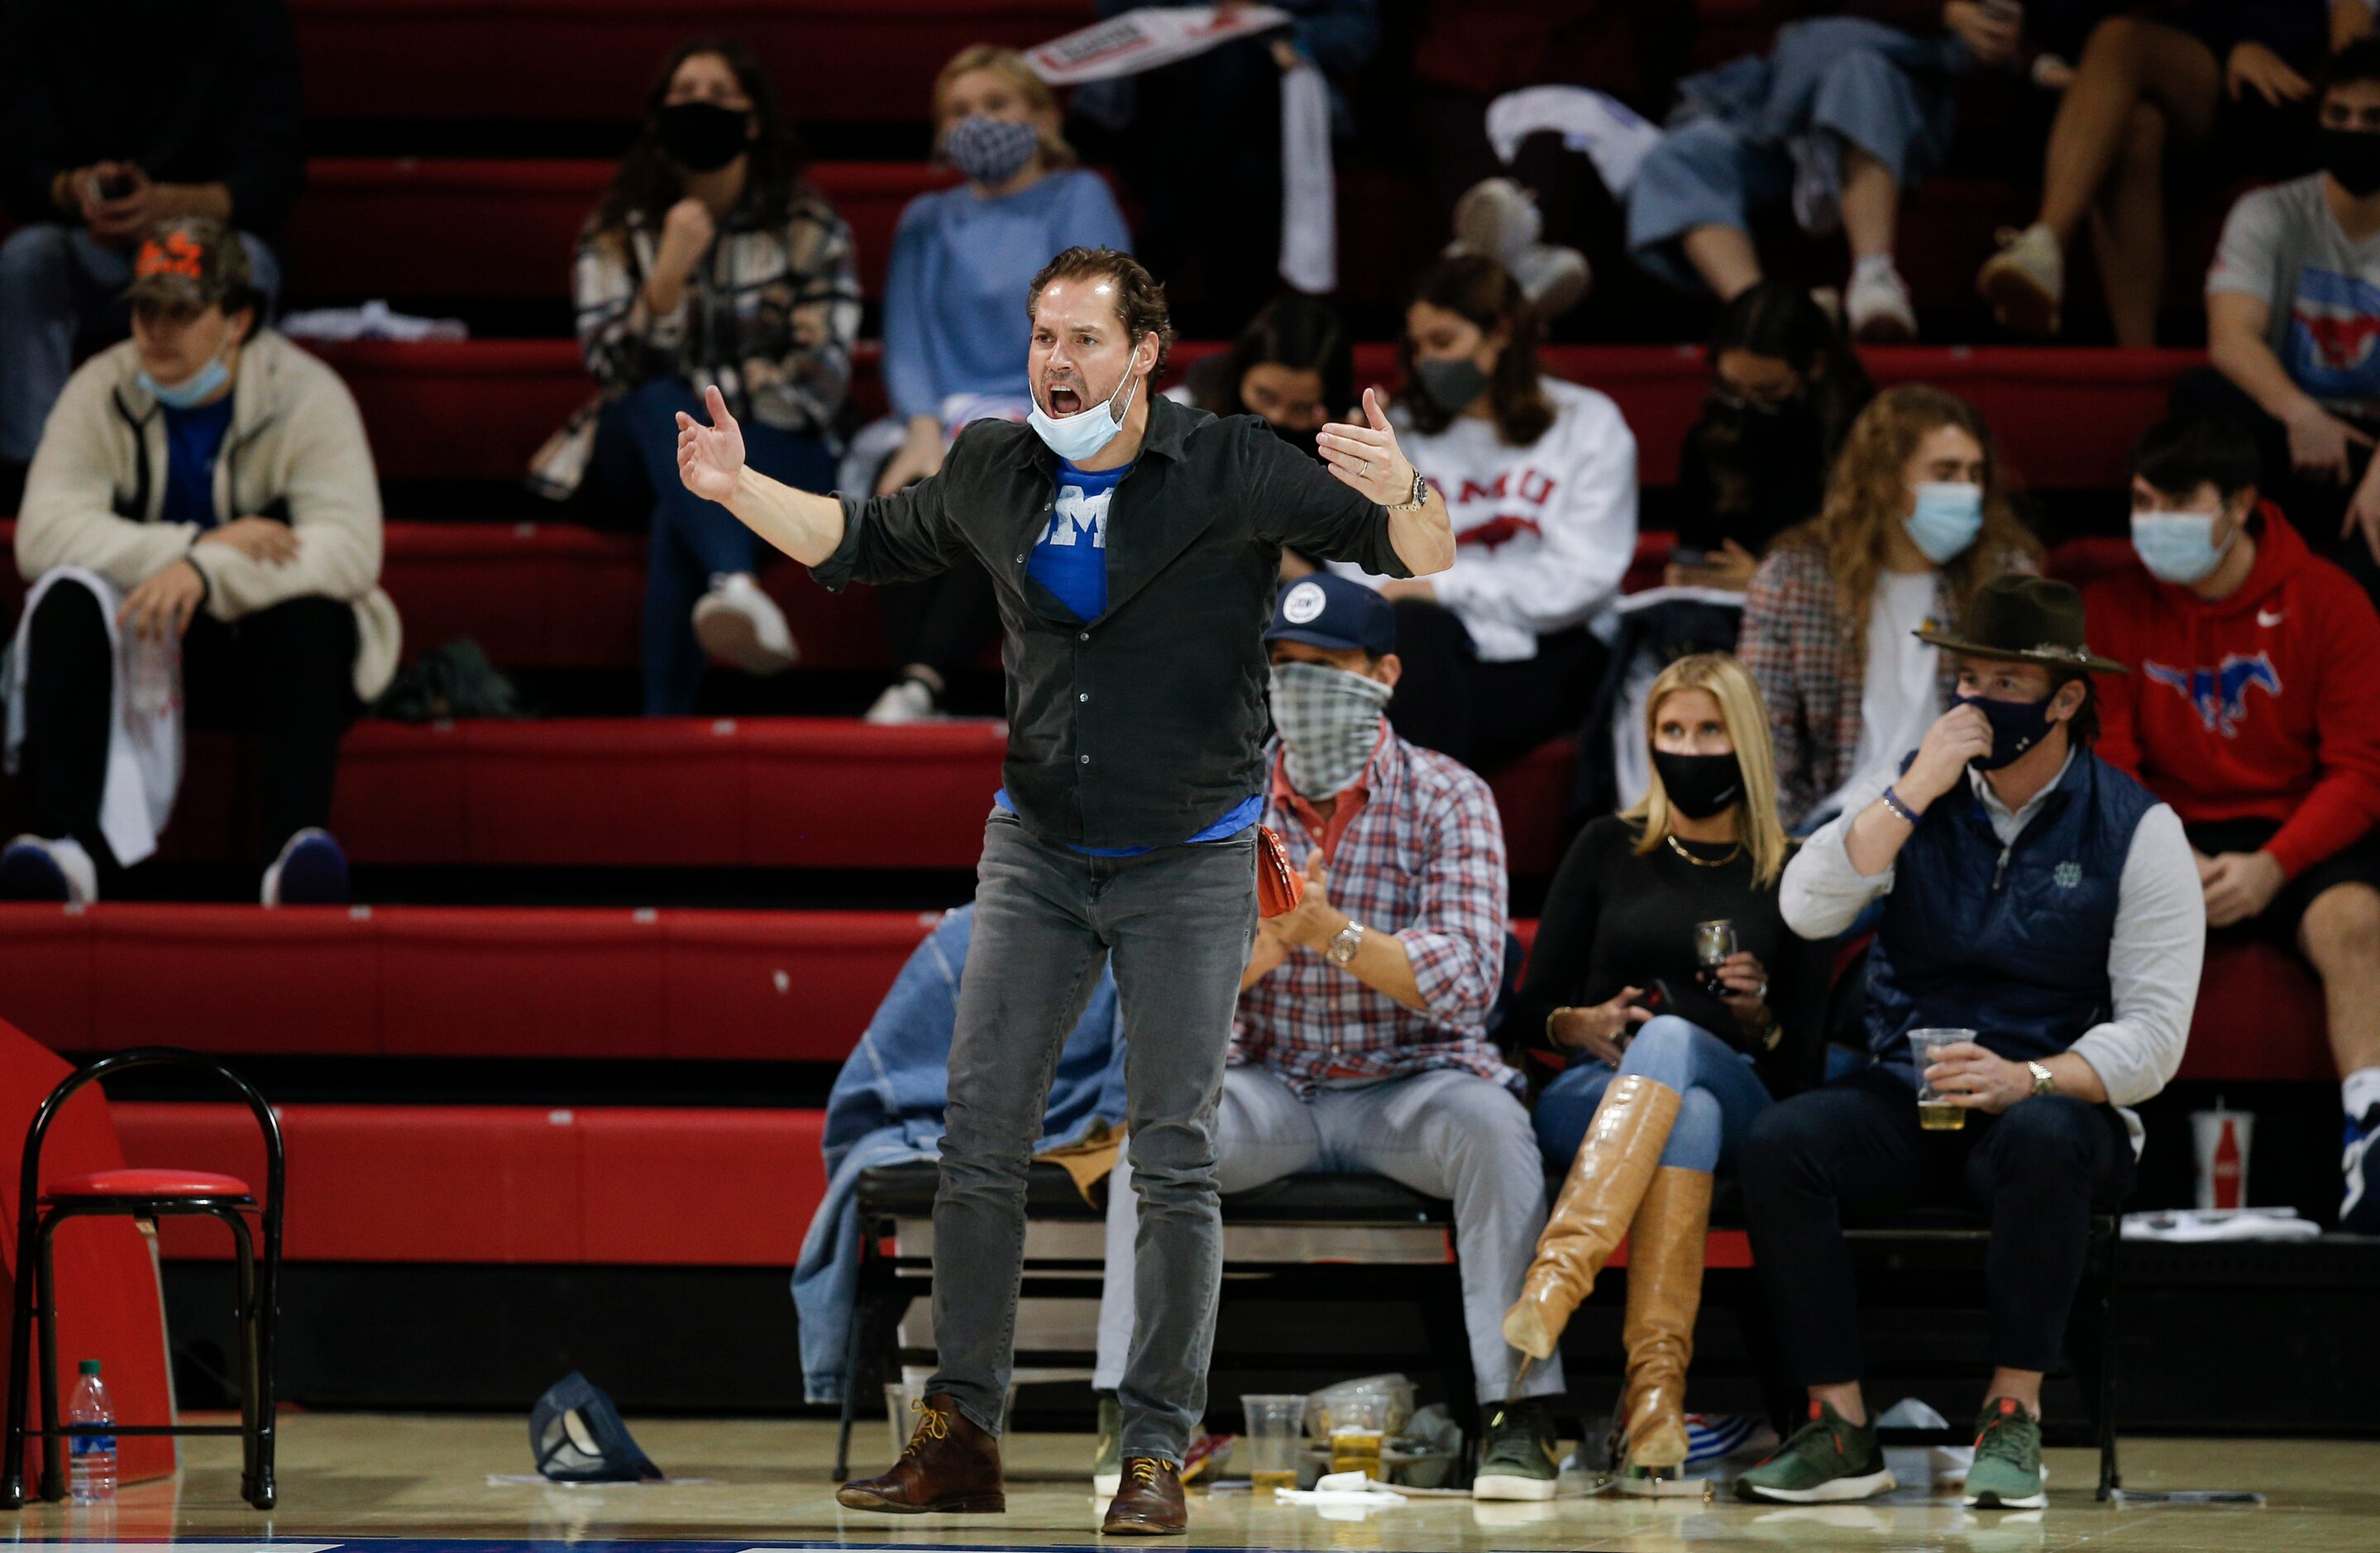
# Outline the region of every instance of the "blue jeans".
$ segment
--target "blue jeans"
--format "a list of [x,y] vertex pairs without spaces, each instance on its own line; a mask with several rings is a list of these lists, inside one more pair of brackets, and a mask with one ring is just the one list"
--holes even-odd
[[1555,1166],[1566,1169],[1576,1155],[1602,1095],[1615,1077],[1638,1074],[1676,1090],[1682,1102],[1658,1164],[1712,1173],[1731,1168],[1737,1148],[1755,1119],[1774,1103],[1749,1060],[1699,1025],[1673,1015],[1662,1015],[1640,1026],[1618,1067],[1594,1060],[1573,1063],[1541,1092],[1534,1119],[1541,1148]]
[[[761,559],[762,541],[723,507],[686,491],[676,468],[677,412],[706,419],[698,395],[682,380],[654,378],[605,406],[599,423],[598,442],[630,447],[653,493],[643,634],[644,710],[648,715],[682,715],[694,711],[707,658],[693,633],[689,613],[718,575],[755,572]],[[803,490],[823,491],[833,483],[836,457],[823,437],[791,433],[747,420],[742,423],[748,466]]]
[[[82,228],[40,222],[18,229],[0,246],[0,459],[28,464],[37,448],[45,419],[72,370],[78,336],[102,334],[120,338],[129,327],[122,295],[131,280],[131,250],[100,242]],[[242,233],[253,283],[270,299],[278,292],[278,261],[262,239]]]

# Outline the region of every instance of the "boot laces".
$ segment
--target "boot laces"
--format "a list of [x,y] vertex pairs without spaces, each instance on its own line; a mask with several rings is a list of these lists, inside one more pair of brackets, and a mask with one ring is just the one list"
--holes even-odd
[[910,1403],[911,1410],[919,1415],[910,1440],[904,1451],[904,1456],[919,1454],[925,1441],[947,1439],[949,1433],[949,1417],[942,1411],[929,1406],[920,1399]]
[[1127,1462],[1127,1474],[1135,1484],[1144,1486],[1153,1485],[1165,1463],[1156,1458],[1134,1457]]

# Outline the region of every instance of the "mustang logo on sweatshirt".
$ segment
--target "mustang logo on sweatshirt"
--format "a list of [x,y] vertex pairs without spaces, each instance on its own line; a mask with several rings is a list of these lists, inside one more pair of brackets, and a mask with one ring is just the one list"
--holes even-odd
[[2225,654],[2218,669],[2196,668],[2185,670],[2153,661],[2143,662],[2143,671],[2150,681],[2172,687],[2195,708],[2204,727],[2228,738],[2235,737],[2246,712],[2247,692],[2252,687],[2260,687],[2276,699],[2281,695],[2282,682],[2266,651],[2252,655]]

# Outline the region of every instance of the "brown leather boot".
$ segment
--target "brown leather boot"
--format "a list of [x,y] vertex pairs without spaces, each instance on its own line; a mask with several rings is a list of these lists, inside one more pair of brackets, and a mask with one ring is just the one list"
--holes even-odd
[[1628,1444],[1626,1462],[1617,1486],[1625,1493],[1654,1497],[1700,1495],[1708,1485],[1684,1473],[1689,1450],[1683,1402],[1696,1315],[1699,1309],[1713,1180],[1710,1172],[1662,1167],[1646,1190],[1631,1231],[1626,1305],[1622,1331],[1628,1370],[1621,1408]]
[[937,1512],[999,1513],[1005,1510],[998,1440],[962,1415],[948,1394],[936,1393],[912,1404],[919,1415],[908,1445],[891,1469],[880,1476],[846,1483],[836,1492],[837,1502],[846,1508],[899,1514]]
[[1184,1534],[1187,1528],[1186,1507],[1179,1470],[1160,1458],[1132,1456],[1124,1459],[1122,1483],[1111,1504],[1100,1531],[1106,1535],[1159,1535]]
[[1677,1091],[1637,1074],[1617,1077],[1605,1091],[1540,1239],[1521,1295],[1504,1317],[1500,1329],[1507,1343],[1536,1361],[1550,1357],[1571,1316],[1591,1291],[1594,1279],[1627,1231],[1681,1106]]

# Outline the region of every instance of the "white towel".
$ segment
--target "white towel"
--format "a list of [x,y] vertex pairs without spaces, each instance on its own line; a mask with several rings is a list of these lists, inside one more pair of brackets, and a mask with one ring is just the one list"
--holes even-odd
[[100,828],[118,864],[129,867],[152,855],[175,804],[184,765],[179,637],[158,639],[126,635],[115,625],[123,596],[110,582],[81,567],[64,566],[42,575],[27,598],[6,666],[6,768],[17,771],[26,734],[24,702],[30,655],[30,623],[48,589],[63,579],[86,587],[98,601],[115,656],[110,736],[101,803]]
[[1613,199],[1623,198],[1645,155],[1661,140],[1661,131],[1615,98],[1584,87],[1544,84],[1506,92],[1492,101],[1486,113],[1486,131],[1500,162],[1511,164],[1524,139],[1541,130],[1560,132],[1568,149],[1587,154]]
[[1297,290],[1313,296],[1335,292],[1337,282],[1335,195],[1329,88],[1320,70],[1304,61],[1281,75],[1282,207],[1278,270],[1282,278]]

